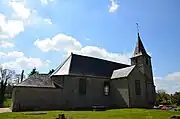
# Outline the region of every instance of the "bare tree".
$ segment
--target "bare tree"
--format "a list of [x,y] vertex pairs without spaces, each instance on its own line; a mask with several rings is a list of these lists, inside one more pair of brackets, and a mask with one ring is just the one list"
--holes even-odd
[[12,85],[20,83],[20,79],[21,75],[20,74],[16,74],[15,76],[15,80],[13,80],[13,84]]
[[17,85],[17,84],[22,82],[25,77],[24,72],[24,70],[22,70],[21,74],[16,74],[13,81],[12,85]]
[[9,80],[14,76],[15,72],[15,71],[8,69],[3,69],[1,66],[0,68],[0,107],[4,106],[3,105],[3,104],[5,97],[5,91],[8,83],[8,79]]

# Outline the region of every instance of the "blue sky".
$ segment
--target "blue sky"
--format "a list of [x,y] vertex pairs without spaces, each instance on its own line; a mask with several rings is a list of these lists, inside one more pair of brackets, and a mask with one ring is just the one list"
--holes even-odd
[[130,63],[129,58],[134,50],[137,39],[136,23],[138,22],[140,27],[140,34],[145,47],[152,57],[153,70],[155,83],[156,83],[157,89],[164,89],[170,93],[177,91],[180,91],[180,55],[178,55],[180,48],[180,34],[179,30],[180,26],[180,18],[179,9],[180,1],[178,0],[171,1],[169,0],[153,0],[149,1],[139,0],[133,1],[135,0],[8,0],[0,0],[0,50],[1,62],[3,66],[14,69],[19,72],[24,68],[27,74],[34,66],[41,72],[48,72],[49,69],[56,68],[70,52],[73,52],[125,63]]

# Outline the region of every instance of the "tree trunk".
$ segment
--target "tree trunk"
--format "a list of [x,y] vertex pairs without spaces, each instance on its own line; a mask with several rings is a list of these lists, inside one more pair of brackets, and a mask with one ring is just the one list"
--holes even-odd
[[4,101],[4,97],[1,93],[0,98],[0,106],[2,109]]
[[4,100],[4,96],[5,90],[4,92],[2,88],[1,87],[0,96],[0,107],[3,107]]
[[1,82],[0,91],[0,107],[3,107],[3,105],[5,97],[5,93],[6,85],[6,81],[5,84],[2,80]]

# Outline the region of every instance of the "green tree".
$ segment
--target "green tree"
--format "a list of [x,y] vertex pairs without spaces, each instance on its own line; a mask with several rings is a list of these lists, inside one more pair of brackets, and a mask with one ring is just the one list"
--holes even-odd
[[9,83],[8,82],[5,92],[5,99],[10,98],[12,97],[13,85]]
[[30,76],[34,75],[35,74],[39,74],[39,72],[35,69],[37,68],[33,68],[29,75]]
[[3,105],[3,103],[5,99],[5,93],[8,83],[9,80],[13,78],[12,77],[15,75],[15,71],[8,69],[3,69],[1,66],[0,68],[0,107],[4,106]]
[[162,90],[158,90],[156,96],[156,100],[157,104],[162,104],[167,105],[171,104],[171,96],[167,93],[165,92],[167,91]]
[[173,98],[174,103],[178,105],[180,105],[180,92],[175,92],[175,93],[172,98]]

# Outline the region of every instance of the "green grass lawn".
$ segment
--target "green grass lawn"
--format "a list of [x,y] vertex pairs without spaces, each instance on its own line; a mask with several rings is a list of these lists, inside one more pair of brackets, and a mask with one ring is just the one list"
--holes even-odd
[[43,115],[28,115],[26,114],[30,112],[15,112],[1,113],[0,115],[0,119],[54,119],[60,114],[64,113],[65,115],[66,116],[71,117],[74,119],[168,119],[170,116],[175,115],[180,115],[180,112],[175,112],[158,110],[154,110],[138,109],[118,109],[116,110],[98,111],[48,111],[48,113]]
[[6,99],[3,104],[3,107],[10,107],[11,105],[12,99]]

